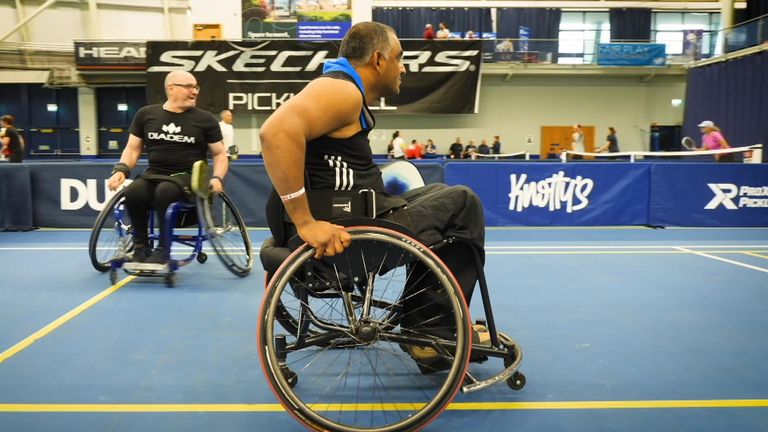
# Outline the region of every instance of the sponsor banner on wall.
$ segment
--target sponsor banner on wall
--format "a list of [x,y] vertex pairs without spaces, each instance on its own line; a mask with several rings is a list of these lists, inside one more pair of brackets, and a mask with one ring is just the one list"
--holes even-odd
[[[9,214],[8,218],[19,216],[27,218],[32,227],[32,213],[34,213],[34,226],[77,228],[92,227],[99,213],[115,194],[107,189],[107,180],[114,165],[95,163],[42,163],[23,165],[31,172],[25,172],[26,177],[31,179],[31,193],[27,194],[31,201],[26,215],[21,212],[19,202],[13,208],[13,215]],[[231,166],[226,177],[226,191],[249,227],[262,227],[267,226],[265,211],[266,201],[272,188],[269,177],[263,163],[238,163]],[[431,163],[421,163],[416,166],[426,182],[441,182],[443,170],[441,164]],[[146,163],[142,161],[133,171],[132,178],[146,169]],[[12,167],[1,167],[0,178],[7,179]],[[5,203],[0,195],[0,222],[3,222],[3,207]]]
[[528,226],[628,225],[642,225],[647,223],[648,215],[650,165],[615,163],[607,164],[529,164],[482,162],[446,163],[444,174],[446,183],[466,185],[474,190],[483,202],[487,226],[523,225]]
[[247,39],[273,38],[317,40],[342,39],[351,26],[352,18],[352,0],[244,0],[242,9],[243,31],[242,38]]
[[598,64],[606,66],[666,66],[666,44],[642,43],[600,43],[598,51]]
[[[240,114],[268,113],[276,109],[322,73],[323,63],[338,56],[339,41],[307,42],[291,40],[233,42],[219,41],[172,42],[165,41],[147,42],[147,99],[149,103],[159,103],[165,100],[163,82],[167,73],[174,70],[185,70],[194,74],[201,86],[197,107],[216,113],[226,108]],[[481,56],[481,41],[402,41],[404,53],[402,62],[406,70],[398,96],[379,100],[371,109],[396,113],[423,113],[436,114],[477,113]]]
[[146,42],[116,41],[75,41],[75,61],[77,70],[87,71],[91,70],[96,71],[146,70]]
[[652,167],[652,195],[650,212],[652,225],[671,226],[768,226],[768,165],[762,164],[687,164],[683,169],[678,165],[657,164]]

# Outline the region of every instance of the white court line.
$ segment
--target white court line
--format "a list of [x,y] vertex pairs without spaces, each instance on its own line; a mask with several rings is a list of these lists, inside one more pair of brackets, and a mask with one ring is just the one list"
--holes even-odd
[[683,248],[767,248],[768,244],[760,245],[745,244],[743,245],[657,245],[584,245],[562,246],[485,246],[486,250],[500,249],[504,250],[525,249],[535,249],[539,250],[554,249],[641,249]]
[[684,248],[685,247],[677,247],[676,249],[693,254],[721,261],[739,266],[766,273],[768,273],[768,268],[759,267],[728,259],[705,253]]

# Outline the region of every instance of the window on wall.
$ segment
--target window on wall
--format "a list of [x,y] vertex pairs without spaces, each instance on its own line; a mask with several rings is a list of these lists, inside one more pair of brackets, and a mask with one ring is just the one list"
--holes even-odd
[[720,13],[700,12],[654,12],[652,19],[652,37],[655,42],[665,44],[667,55],[683,55],[684,41],[687,31],[696,30],[701,31],[702,36],[701,45],[701,52],[704,57],[710,57],[714,52],[716,33],[719,27]]
[[610,29],[609,12],[562,12],[559,33],[559,46],[558,63],[565,64],[579,64],[592,63],[596,61],[595,54],[597,50],[597,43],[610,43]]

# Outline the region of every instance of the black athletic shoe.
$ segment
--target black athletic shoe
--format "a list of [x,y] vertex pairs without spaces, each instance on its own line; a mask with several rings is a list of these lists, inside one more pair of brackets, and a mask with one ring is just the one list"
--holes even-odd
[[145,262],[152,252],[150,248],[144,245],[135,245],[134,248],[131,260],[131,262],[141,263]]
[[158,264],[168,264],[169,260],[166,256],[167,252],[165,248],[159,247],[154,249],[150,255],[146,258],[145,263]]

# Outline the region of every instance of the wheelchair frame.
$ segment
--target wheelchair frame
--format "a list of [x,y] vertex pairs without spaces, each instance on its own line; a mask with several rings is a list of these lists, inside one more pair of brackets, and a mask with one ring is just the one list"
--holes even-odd
[[[129,255],[132,245],[130,226],[124,223],[127,212],[123,200],[125,189],[122,189],[110,200],[95,222],[89,245],[89,251],[93,265],[98,271],[109,271],[111,283],[116,283],[118,278],[118,270],[122,268],[126,273],[143,277],[163,277],[167,287],[175,287],[175,271],[196,259],[201,264],[207,262],[208,256],[203,250],[203,243],[210,240],[218,254],[218,251],[210,231],[204,209],[205,204],[202,198],[196,196],[196,203],[181,201],[173,203],[167,208],[164,219],[169,229],[162,233],[164,242],[168,247],[167,252],[168,265],[130,262]],[[99,233],[111,213],[115,221],[115,231],[119,240],[119,250],[110,260],[107,268],[94,257]],[[240,231],[248,254],[248,263],[243,269],[222,259],[226,267],[237,276],[243,277],[249,273],[253,262],[250,238],[241,216],[227,195],[222,192],[222,199],[233,214],[239,227],[244,228]],[[178,234],[174,231],[180,228],[176,225],[182,213],[194,211],[197,217],[196,235],[186,234]],[[149,214],[148,235],[148,242],[150,246],[155,242],[161,240],[160,234],[156,233],[155,211],[151,209]],[[171,251],[173,242],[193,248],[189,255],[181,259],[171,259]]]
[[[490,334],[491,346],[459,340],[442,339],[438,341],[407,334],[397,338],[389,334],[388,339],[405,345],[432,346],[438,351],[445,353],[466,351],[467,358],[482,362],[490,358],[503,358],[504,369],[490,378],[479,379],[470,374],[467,365],[461,371],[460,383],[454,383],[462,393],[473,392],[504,381],[514,390],[522,390],[527,380],[519,370],[523,357],[522,350],[514,339],[497,331],[479,251],[471,243],[455,238],[449,238],[431,247],[426,246],[417,241],[407,228],[386,220],[359,218],[347,220],[338,220],[333,222],[348,227],[349,231],[376,232],[386,229],[403,237],[403,242],[419,248],[434,251],[455,243],[463,243],[472,250],[473,260],[478,269],[478,281],[486,319],[485,324]],[[307,319],[320,328],[326,324],[319,322],[310,310],[300,314],[307,316],[298,318],[299,324],[303,318],[305,323],[294,328],[296,341],[292,346],[286,343],[285,336],[277,336],[274,342],[264,341],[267,317],[286,313],[286,310],[268,312],[269,293],[279,284],[286,282],[274,281],[287,268],[296,265],[295,261],[311,254],[307,252],[308,246],[304,245],[292,253],[272,275],[267,274],[268,288],[259,316],[259,350],[263,368],[278,399],[299,421],[313,428],[326,429],[328,425],[318,424],[313,413],[303,412],[312,409],[285,396],[289,391],[284,386],[285,382],[292,388],[297,385],[298,375],[287,366],[286,357],[290,352],[301,349],[303,344],[316,344],[329,343],[320,336],[308,333]],[[371,307],[370,302],[362,292],[357,299],[358,305],[353,304],[354,297],[341,293],[314,293],[310,290],[302,295],[340,297],[352,323],[354,311],[362,307],[363,314]],[[419,430],[443,411],[455,393],[439,408],[427,415],[431,417],[414,426]],[[385,427],[370,430],[413,430],[408,426],[392,426],[392,429]],[[347,431],[368,430],[370,429],[344,426],[337,429]],[[286,326],[279,318],[275,318],[283,328],[291,332],[290,326]],[[301,301],[303,309],[309,309],[309,301]],[[297,319],[288,315],[282,315],[283,320]],[[285,254],[284,248],[276,248],[276,253]],[[444,266],[441,259],[433,254],[434,258]],[[269,354],[270,346],[274,347],[275,353]],[[262,254],[271,252],[262,248]],[[351,335],[354,339],[360,336]],[[271,240],[267,238],[265,245]]]

